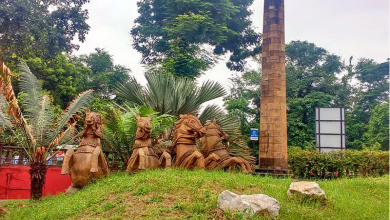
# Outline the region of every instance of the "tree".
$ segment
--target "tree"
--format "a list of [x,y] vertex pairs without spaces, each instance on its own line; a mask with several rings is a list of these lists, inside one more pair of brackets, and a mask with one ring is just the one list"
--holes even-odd
[[73,142],[76,136],[76,124],[74,119],[72,119],[75,114],[89,105],[90,101],[93,97],[93,91],[89,90],[79,94],[63,112],[57,120],[54,116],[50,96],[42,94],[42,89],[37,79],[32,73],[25,62],[23,60],[19,66],[20,82],[19,84],[20,90],[23,94],[22,98],[20,102],[22,108],[20,108],[12,87],[11,80],[12,73],[2,62],[1,69],[6,71],[2,73],[4,77],[0,77],[0,89],[1,93],[0,98],[2,108],[0,108],[0,125],[6,128],[17,138],[18,145],[23,147],[28,154],[30,166],[31,194],[31,198],[36,199],[42,197],[42,189],[44,185],[47,169],[46,160],[51,158],[50,154],[56,147],[68,144]]
[[78,91],[83,91],[87,89],[93,89],[98,93],[100,97],[104,98],[108,98],[112,96],[114,87],[117,83],[127,81],[129,78],[130,69],[120,65],[114,65],[112,57],[108,52],[100,48],[95,49],[96,52],[88,55],[83,55],[78,58],[74,58],[74,62],[79,62],[78,66],[85,66],[91,70],[82,73],[77,79]]
[[90,28],[85,22],[88,17],[88,12],[81,7],[89,0],[63,0],[59,1],[45,0],[4,0],[0,2],[0,48],[1,52],[8,60],[12,57],[18,56],[26,59],[32,57],[38,57],[47,59],[62,52],[69,52],[75,49],[78,50],[78,45],[72,43],[73,38],[77,35],[79,41],[84,42],[85,36]]
[[337,106],[336,100],[339,100],[338,90],[344,84],[336,77],[340,76],[345,67],[340,57],[330,53],[324,49],[306,41],[291,41],[286,47],[286,64],[287,112],[288,142],[290,146],[310,147],[314,146],[315,138],[315,107],[332,107]]
[[256,71],[250,71],[242,74],[242,76],[236,76],[230,79],[231,85],[230,94],[226,97],[224,99],[225,104],[224,105],[226,110],[232,115],[236,115],[240,118],[241,122],[241,130],[242,134],[249,134],[251,128],[258,128],[259,126],[260,116],[259,112],[260,108],[260,88],[261,76],[260,72]]
[[382,150],[388,150],[389,148],[389,103],[382,103],[384,104],[379,104],[375,106],[375,107],[370,113],[371,117],[369,119],[367,126],[367,130],[363,135],[364,143],[365,143],[370,146],[374,146],[378,142]]
[[244,58],[260,53],[260,35],[252,29],[250,17],[252,13],[248,8],[253,2],[253,0],[209,0],[203,1],[195,0],[191,1],[173,0],[140,0],[138,3],[138,11],[140,15],[135,21],[135,25],[130,32],[134,41],[133,46],[136,50],[142,53],[143,58],[142,62],[146,64],[160,64],[160,67],[176,76],[182,76],[192,78],[196,77],[216,63],[218,56],[231,52],[232,54],[227,64],[228,67],[233,70],[242,70],[245,63]]
[[32,58],[27,59],[26,62],[30,69],[41,83],[43,89],[49,92],[49,93],[53,98],[53,103],[63,109],[73,98],[77,96],[78,92],[85,91],[79,89],[81,82],[80,78],[85,75],[87,75],[92,71],[84,66],[78,65],[71,60],[65,55],[58,55],[53,58],[49,60],[44,60],[38,57]]
[[[371,120],[379,120],[376,115],[372,114],[372,113],[375,108],[380,108],[383,112],[387,108],[379,107],[389,103],[388,94],[389,96],[389,61],[379,64],[370,59],[361,58],[355,66],[350,69],[353,75],[359,83],[356,85],[356,89],[353,95],[353,100],[351,104],[350,111],[346,112],[346,118],[347,122],[346,129],[348,130],[347,141],[347,148],[362,149],[363,143],[374,144],[367,137],[371,137],[375,140],[377,140],[372,133],[369,135],[367,134],[368,130],[375,131],[367,125],[374,122]],[[388,126],[382,123],[377,123],[378,128],[374,129],[377,131],[385,132],[377,135],[384,137],[386,135],[386,130]]]

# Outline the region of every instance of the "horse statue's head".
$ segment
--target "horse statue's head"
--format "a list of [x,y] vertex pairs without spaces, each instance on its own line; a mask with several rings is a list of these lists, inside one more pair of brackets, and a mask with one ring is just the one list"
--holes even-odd
[[141,116],[137,113],[136,117],[137,121],[137,130],[135,139],[145,139],[150,138],[151,134],[152,125],[151,122],[151,117],[150,113],[148,117],[139,117]]
[[229,137],[226,133],[222,131],[221,127],[217,124],[215,118],[212,123],[211,121],[206,122],[205,127],[207,135],[208,134],[212,132],[213,134],[218,136],[222,138],[224,140],[228,140],[229,138]]
[[[82,136],[90,135],[92,134],[102,138],[101,128],[102,126],[102,119],[99,113],[93,112],[91,112],[88,108],[86,111],[86,117],[84,123],[84,130],[81,135]],[[92,133],[89,132],[93,131],[92,132]]]
[[193,115],[190,113],[189,113],[185,115],[180,114],[180,120],[177,122],[175,122],[176,128],[180,127],[180,129],[184,129],[188,132],[193,134],[198,138],[203,137],[206,132],[202,125],[197,117],[199,115]]

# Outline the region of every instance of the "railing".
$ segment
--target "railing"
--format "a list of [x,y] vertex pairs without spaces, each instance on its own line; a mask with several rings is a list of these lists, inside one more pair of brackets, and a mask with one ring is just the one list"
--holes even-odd
[[[3,143],[0,142],[0,166],[5,165],[27,165],[29,161],[27,154],[24,148],[23,147],[13,146],[3,146]],[[53,156],[50,160],[47,161],[47,164],[52,166],[56,166],[57,164],[57,156]],[[64,154],[66,151],[66,149],[62,150]]]
[[[3,146],[4,142],[0,142],[0,166],[11,165],[28,165],[29,163],[28,155],[23,147],[13,146]],[[58,149],[54,149],[54,151],[50,153],[50,155],[51,159],[47,160],[47,165],[52,166],[61,166],[63,158],[66,153],[67,149],[62,149],[58,151],[62,153],[62,155],[58,155],[52,156],[52,155],[59,150]],[[113,152],[109,151],[103,150],[103,152],[108,163],[110,168],[114,168],[114,169],[118,168],[118,161],[116,156],[111,153]],[[111,155],[110,157],[108,156]]]

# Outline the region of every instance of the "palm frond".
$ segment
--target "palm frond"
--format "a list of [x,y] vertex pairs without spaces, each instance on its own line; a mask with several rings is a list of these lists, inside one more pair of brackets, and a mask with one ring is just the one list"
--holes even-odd
[[39,102],[42,94],[42,90],[41,86],[38,81],[38,80],[35,76],[31,71],[24,60],[20,60],[22,61],[18,64],[19,75],[20,73],[19,79],[20,77],[19,85],[20,91],[23,92],[22,106],[25,111],[24,115],[28,118],[32,120],[35,120],[34,125],[36,122],[36,118],[39,112]]
[[251,150],[247,145],[247,143],[244,137],[240,136],[237,136],[239,137],[230,141],[229,154],[234,157],[240,157],[246,160],[252,164],[256,164],[256,158],[252,156],[251,155]]
[[5,99],[5,98],[1,93],[0,96],[0,127],[10,129],[12,128],[12,124],[10,118],[3,112],[6,112],[8,108],[8,104]]
[[68,128],[56,137],[51,143],[47,144],[48,148],[49,148],[48,151],[50,151],[50,149],[54,147],[63,145],[65,144],[69,144],[73,142],[77,136],[76,122],[73,123],[68,125]]
[[129,80],[129,81],[122,83],[118,83],[115,87],[114,92],[118,97],[119,98],[125,101],[133,102],[139,105],[145,104],[145,100],[143,96],[143,89],[141,85],[139,84],[135,78],[131,76]]
[[52,111],[52,107],[50,104],[50,99],[49,95],[43,95],[40,100],[38,108],[39,110],[35,120],[33,120],[37,122],[34,124],[30,124],[31,129],[34,136],[37,141],[37,144],[46,146],[46,143],[44,143],[46,139],[46,133],[53,125],[55,119],[53,114]]
[[8,103],[8,115],[13,116],[14,126],[15,129],[20,128],[22,132],[25,137],[23,142],[20,142],[23,146],[29,153],[29,157],[32,152],[35,152],[36,145],[36,141],[32,134],[28,124],[21,111],[16,98],[12,84],[12,78],[13,74],[11,70],[5,65],[3,61],[0,63],[1,65],[2,74],[0,77],[0,91],[6,99]]
[[[200,105],[197,105],[193,100],[197,99],[196,98],[195,92],[196,90],[196,86],[195,82],[189,79],[183,78],[177,78],[172,86],[170,94],[167,94],[169,99],[171,99],[169,103],[173,107],[172,112],[168,113],[170,114],[178,116],[178,115],[183,114],[187,114],[186,109],[198,109]],[[192,112],[190,113],[194,113],[196,112]],[[193,105],[195,104],[196,106]]]
[[94,91],[92,90],[88,90],[81,93],[75,98],[72,101],[66,109],[64,110],[59,119],[56,123],[56,125],[54,128],[47,137],[47,143],[51,143],[61,131],[73,116],[78,112],[88,107],[94,97]]
[[203,125],[209,120],[218,119],[224,115],[224,113],[222,109],[219,106],[215,105],[208,105],[200,114],[198,118],[202,125],[203,123]]
[[224,111],[218,106],[214,105],[210,105],[205,108],[201,114],[200,113],[199,119],[202,124],[205,124],[207,120],[213,120],[215,119],[217,123],[221,128],[223,131],[229,135],[230,139],[234,139],[239,135],[241,135],[240,127],[241,125],[239,118],[236,116],[231,115],[224,113]]
[[201,85],[203,86],[200,86],[198,92],[197,91],[198,102],[201,103],[202,103],[218,98],[222,97],[227,94],[226,93],[225,89],[223,87],[220,83],[208,80]]
[[173,77],[167,74],[146,74],[145,76],[148,82],[147,86],[147,90],[145,90],[146,95],[147,99],[147,105],[151,108],[158,112],[165,113],[168,106],[167,107],[167,102],[166,98],[171,89],[170,86],[172,86],[174,79]]
[[224,115],[218,119],[216,119],[221,128],[224,132],[228,134],[231,139],[236,139],[238,135],[241,135],[241,131],[240,129],[241,125],[240,121],[238,117],[233,115],[226,114]]

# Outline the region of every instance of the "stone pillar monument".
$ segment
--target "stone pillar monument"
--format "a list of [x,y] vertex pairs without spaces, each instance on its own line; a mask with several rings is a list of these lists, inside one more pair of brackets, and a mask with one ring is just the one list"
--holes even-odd
[[265,0],[264,6],[263,29],[262,56],[261,102],[260,113],[260,135],[259,139],[260,143],[259,150],[259,168],[273,170],[288,169],[287,154],[287,124],[286,101],[286,83],[285,60],[285,42],[284,19],[284,0]]

